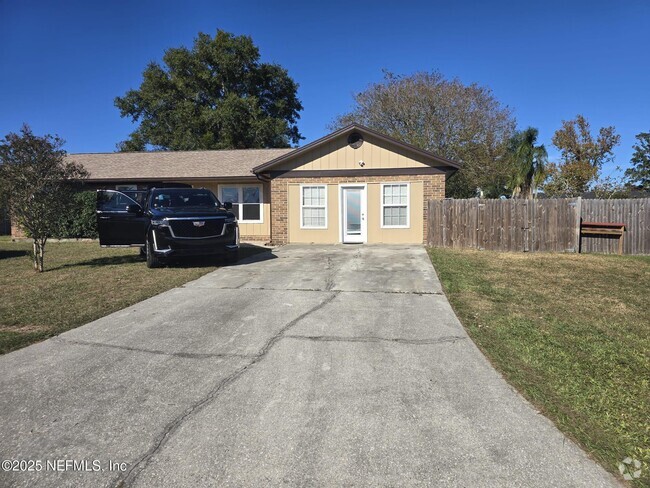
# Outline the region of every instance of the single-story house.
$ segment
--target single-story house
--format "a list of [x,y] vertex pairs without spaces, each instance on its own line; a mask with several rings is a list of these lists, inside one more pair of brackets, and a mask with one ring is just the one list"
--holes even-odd
[[271,242],[276,245],[290,243],[422,243],[427,239],[427,200],[444,198],[446,179],[459,168],[458,164],[354,123],[300,148],[85,154],[70,154],[70,159],[83,165],[90,173],[87,183],[93,187],[129,190],[145,189],[159,184],[180,183],[211,189],[222,202],[234,202],[233,210],[238,215],[242,240]]

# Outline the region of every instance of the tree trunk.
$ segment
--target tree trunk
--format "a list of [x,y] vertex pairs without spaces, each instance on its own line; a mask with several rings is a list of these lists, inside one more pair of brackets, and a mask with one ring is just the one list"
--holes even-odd
[[43,272],[44,270],[44,254],[45,242],[42,242],[39,247],[40,247],[39,252],[39,272]]
[[40,254],[38,242],[35,238],[33,241],[33,266],[35,271],[39,271],[39,254]]
[[47,239],[48,238],[43,238],[40,243],[39,256],[39,272],[43,272],[44,270],[44,259],[45,247]]
[[44,272],[44,252],[46,241],[46,239],[34,239],[33,244],[33,255],[34,261],[33,263],[35,271],[40,272]]

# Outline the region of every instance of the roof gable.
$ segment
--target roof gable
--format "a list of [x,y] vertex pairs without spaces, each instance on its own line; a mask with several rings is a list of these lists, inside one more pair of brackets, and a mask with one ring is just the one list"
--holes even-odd
[[[358,124],[351,124],[311,143],[276,158],[253,168],[253,172],[258,173],[276,171],[289,171],[309,166],[309,160],[317,160],[331,153],[338,151],[346,152],[349,157],[351,151],[359,151],[354,153],[356,159],[365,153],[365,159],[369,159],[374,168],[400,166],[408,165],[414,167],[436,167],[454,170],[460,168],[460,164],[454,162],[382,134]],[[391,162],[379,162],[380,154],[366,146],[366,140],[370,146],[381,148],[397,154],[398,158],[391,158]],[[364,142],[359,149],[352,149],[347,141],[351,133],[358,133],[362,135]],[[408,162],[398,161],[399,157],[407,158]]]

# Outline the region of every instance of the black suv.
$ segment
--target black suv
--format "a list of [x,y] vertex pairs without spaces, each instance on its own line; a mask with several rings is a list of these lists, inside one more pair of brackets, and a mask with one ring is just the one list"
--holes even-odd
[[98,190],[97,212],[99,239],[101,247],[141,247],[142,254],[146,256],[147,266],[151,268],[158,267],[167,259],[174,257],[197,255],[222,255],[230,262],[235,262],[238,258],[239,242],[239,230],[236,216],[231,211],[233,205],[229,202],[222,204],[210,190],[201,188],[153,188],[145,192],[130,191]]

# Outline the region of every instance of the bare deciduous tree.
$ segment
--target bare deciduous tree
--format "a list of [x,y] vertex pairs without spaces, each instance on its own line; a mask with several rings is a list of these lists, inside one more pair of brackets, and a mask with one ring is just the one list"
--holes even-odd
[[449,196],[462,197],[474,196],[477,188],[502,192],[508,179],[510,159],[507,155],[507,144],[515,129],[515,121],[509,108],[504,106],[495,98],[490,89],[475,84],[465,85],[459,79],[446,80],[441,73],[435,72],[417,72],[409,76],[398,76],[386,71],[383,82],[370,85],[367,89],[355,96],[355,105],[352,111],[337,118],[331,128],[337,128],[356,122],[403,141],[463,164],[463,168],[451,178],[448,185]]

